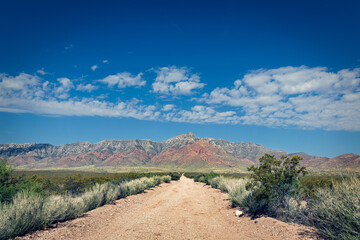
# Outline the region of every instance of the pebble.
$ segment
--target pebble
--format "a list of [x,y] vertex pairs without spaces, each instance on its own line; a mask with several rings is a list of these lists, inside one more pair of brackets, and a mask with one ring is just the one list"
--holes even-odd
[[236,210],[235,214],[238,218],[239,217],[243,215],[243,212],[239,210]]

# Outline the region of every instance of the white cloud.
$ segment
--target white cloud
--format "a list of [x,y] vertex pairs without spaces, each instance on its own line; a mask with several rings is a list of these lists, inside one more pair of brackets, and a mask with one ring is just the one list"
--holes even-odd
[[74,87],[74,86],[70,79],[65,77],[61,77],[63,78],[58,78],[57,80],[60,84],[61,82],[61,87],[65,89],[70,89]]
[[172,110],[176,107],[175,106],[174,104],[166,104],[166,106],[165,104],[161,110],[165,112]]
[[170,67],[163,67],[156,70],[157,76],[154,83],[152,85],[154,93],[158,93],[168,95],[172,94],[173,95],[190,95],[194,93],[193,90],[196,89],[200,89],[204,87],[205,83],[200,83],[200,79],[199,75],[195,74],[190,74],[189,69],[185,67],[179,68],[174,66]]
[[[305,129],[312,129],[316,128],[332,130],[341,130],[360,131],[360,68],[350,69],[344,69],[334,73],[322,67],[311,68],[302,66],[300,67],[286,67],[275,69],[262,69],[250,72],[241,79],[236,80],[232,88],[215,88],[212,92],[203,94],[197,105],[184,110],[184,106],[193,104],[190,101],[186,104],[171,104],[168,99],[159,100],[153,105],[142,104],[144,99],[113,100],[111,92],[90,98],[84,98],[79,91],[92,91],[98,87],[91,84],[76,84],[76,91],[70,91],[75,88],[74,84],[69,78],[63,77],[54,82],[44,80],[37,74],[32,75],[24,73],[14,76],[0,73],[0,111],[18,113],[25,112],[37,114],[74,116],[91,116],[124,117],[152,120],[197,123],[241,124],[288,127],[293,126]],[[176,95],[179,99],[181,94],[191,94],[201,82],[198,75],[190,74],[186,68],[159,68],[157,78],[153,85],[153,92]],[[108,76],[98,81],[106,84],[111,87],[124,88],[132,86],[142,86],[147,83],[142,78],[142,73],[132,75],[126,72]]]
[[92,91],[97,89],[98,87],[91,84],[79,84],[78,86],[77,84],[76,90],[81,91],[83,91],[92,92]]
[[107,84],[108,84],[109,87],[113,87],[113,86],[117,85],[118,88],[124,88],[134,86],[139,86],[137,87],[144,86],[146,83],[146,81],[142,79],[142,77],[143,73],[139,73],[139,74],[135,76],[131,75],[131,73],[127,72],[121,72],[123,73],[118,73],[114,75],[110,75],[102,79],[97,81]]
[[204,94],[200,101],[210,104],[214,104],[218,106],[229,106],[236,107],[237,111],[242,114],[241,121],[244,124],[253,124],[271,126],[288,126],[292,125],[299,126],[303,128],[320,128],[336,130],[360,130],[360,121],[354,119],[360,119],[360,110],[358,110],[360,105],[360,67],[352,70],[346,69],[336,72],[330,72],[324,67],[309,68],[305,66],[300,67],[285,67],[267,70],[263,69],[253,71],[247,74],[240,80],[235,80],[233,88],[216,88],[209,94]]
[[94,71],[100,68],[100,66],[104,65],[102,64],[107,64],[110,62],[107,60],[102,60],[101,63],[97,64],[93,64],[95,65],[91,66],[91,70]]
[[240,122],[239,118],[234,111],[228,111],[220,112],[211,107],[197,105],[193,107],[189,110],[182,110],[178,112],[174,112],[165,114],[165,119],[169,121],[181,122],[198,123],[208,123],[231,124],[235,124]]
[[46,74],[48,74],[42,69],[38,70],[35,72],[43,76]]
[[[23,113],[29,113],[51,115],[76,116],[94,116],[117,117],[128,117],[132,118],[154,120],[159,118],[160,114],[153,105],[142,105],[140,100],[136,99],[132,99],[128,101],[120,101],[114,102],[106,101],[99,97],[99,99],[93,98],[85,98],[71,97],[68,93],[74,86],[70,79],[66,78],[58,78],[58,85],[48,81],[44,81],[38,77],[28,74],[23,73],[14,77],[4,74],[0,74],[0,111],[4,112]],[[86,89],[89,89],[93,87],[90,84],[82,86]]]
[[22,73],[17,76],[13,77],[5,74],[0,74],[1,83],[0,84],[0,89],[4,90],[7,89],[18,90],[25,91],[30,87],[36,85],[40,82],[40,78],[37,76],[32,75],[24,73]]
[[92,71],[94,71],[99,68],[99,66],[95,64],[96,65],[91,66]]
[[[27,112],[39,114],[51,115],[74,116],[92,116],[115,117],[129,117],[139,119],[144,119],[153,120],[158,118],[160,112],[157,112],[155,107],[151,105],[139,105],[136,100],[134,103],[133,101],[113,103],[92,99],[83,98],[82,100],[72,99],[65,100],[47,99],[49,100],[41,99],[18,99],[12,98],[6,100],[11,103],[13,112]],[[0,106],[0,110],[9,112],[4,108]],[[0,105],[4,105],[3,101]]]

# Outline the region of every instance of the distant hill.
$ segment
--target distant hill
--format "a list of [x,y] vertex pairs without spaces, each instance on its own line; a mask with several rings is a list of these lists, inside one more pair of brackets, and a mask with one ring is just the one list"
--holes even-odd
[[61,167],[59,168],[93,166],[122,166],[126,167],[141,166],[156,166],[176,168],[189,168],[193,169],[209,167],[227,168],[244,167],[258,163],[258,159],[266,153],[275,155],[279,158],[283,155],[300,155],[303,159],[302,164],[307,167],[326,168],[360,168],[360,156],[351,153],[342,155],[335,158],[329,158],[309,155],[305,153],[290,153],[279,150],[273,150],[257,144],[249,142],[243,143],[233,143],[223,139],[216,140],[212,138],[198,138],[192,133],[187,133],[169,139],[162,142],[157,142],[150,140],[105,140],[98,143],[80,142],[55,146],[48,144],[38,144],[32,143],[18,144],[14,143],[8,144],[0,144],[0,158],[9,158],[9,163],[15,166],[34,168]]

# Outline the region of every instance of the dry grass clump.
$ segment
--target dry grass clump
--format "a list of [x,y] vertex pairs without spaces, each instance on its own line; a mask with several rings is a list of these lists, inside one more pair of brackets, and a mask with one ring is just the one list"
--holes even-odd
[[167,180],[168,183],[171,179],[171,177],[169,176],[160,177],[156,176],[157,177],[149,178],[142,178],[131,181],[124,184],[124,186],[126,190],[126,194],[129,195],[137,194],[142,192],[147,189],[158,185],[162,182],[166,182],[163,180]]
[[0,204],[0,239],[6,239],[24,234],[30,231],[41,229],[53,223],[67,220],[75,218],[90,210],[111,202],[117,199],[142,192],[147,189],[154,187],[164,182],[170,182],[171,176],[156,176],[151,178],[143,177],[143,178],[117,184],[106,183],[102,184],[97,184],[88,191],[77,197],[73,197],[69,195],[53,195],[46,198],[37,194],[33,194],[26,192],[19,192],[13,199],[12,203]]
[[354,176],[341,182],[334,182],[332,188],[316,189],[314,201],[308,204],[308,216],[318,230],[320,234],[326,238],[333,239],[341,239],[356,240],[360,239],[360,179]]
[[17,233],[21,233],[41,228],[48,224],[47,220],[43,217],[44,203],[44,199],[37,195],[30,195],[25,192],[19,192],[14,198],[12,204],[4,204],[0,206],[0,239],[7,239],[13,237],[17,235]]
[[228,193],[231,199],[232,204],[235,206],[240,206],[245,197],[247,197],[250,193],[250,191],[246,190],[246,185],[248,181],[247,179],[243,179],[241,178],[237,179],[231,178],[226,178],[222,176],[220,176],[208,180],[210,185],[214,188],[220,189],[223,192]]

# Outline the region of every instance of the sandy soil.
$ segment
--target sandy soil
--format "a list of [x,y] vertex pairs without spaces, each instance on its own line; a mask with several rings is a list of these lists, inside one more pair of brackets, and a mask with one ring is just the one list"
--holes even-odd
[[86,213],[83,217],[63,223],[59,223],[57,227],[35,232],[18,239],[140,239],[265,239],[316,239],[311,229],[299,225],[284,223],[272,218],[264,217],[253,220],[247,216],[239,217],[234,216],[236,209],[230,207],[227,195],[201,183],[196,183],[191,179],[181,177],[181,179],[149,190],[144,193],[132,196],[116,201],[114,205],[107,205]]

